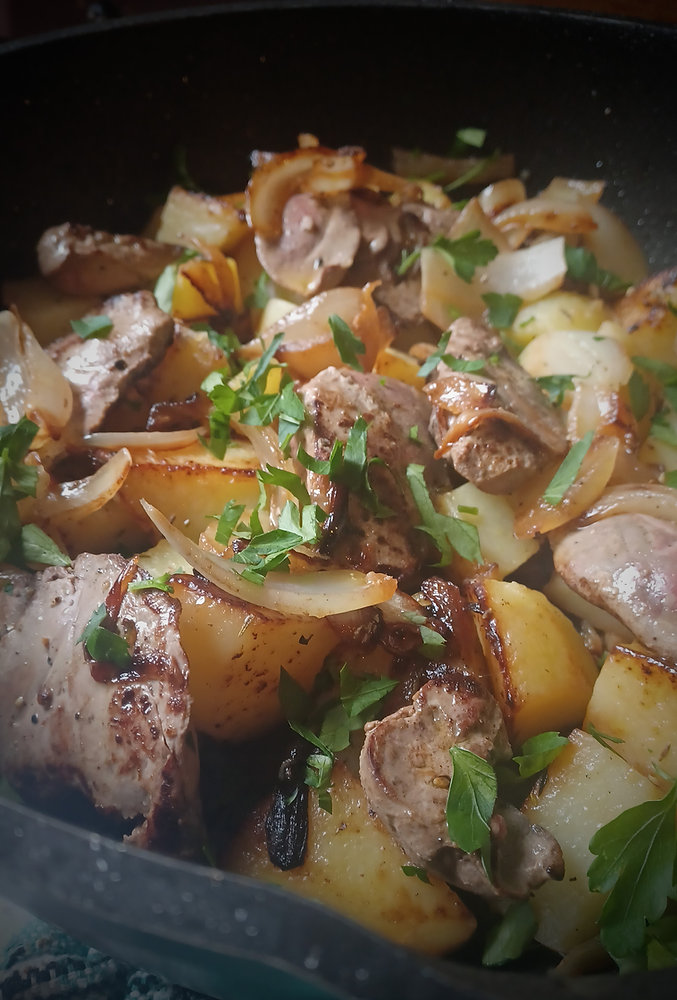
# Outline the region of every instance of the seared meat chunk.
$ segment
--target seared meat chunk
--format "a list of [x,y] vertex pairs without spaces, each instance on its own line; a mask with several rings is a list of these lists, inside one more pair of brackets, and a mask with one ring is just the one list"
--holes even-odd
[[[429,488],[442,485],[446,474],[443,465],[434,461],[434,444],[428,430],[430,414],[426,400],[414,389],[400,382],[374,374],[330,367],[322,371],[301,388],[300,395],[312,421],[302,436],[303,447],[313,458],[327,460],[335,441],[345,443],[357,417],[363,417],[367,425],[367,459],[379,459],[368,466],[369,481],[376,498],[392,512],[383,517],[370,510],[364,496],[330,481],[326,475],[307,473],[307,484],[311,498],[327,512],[324,547],[338,564],[363,570],[388,573],[405,582],[413,582],[427,559],[434,555],[424,534],[415,528],[420,519],[406,480],[406,468],[411,462],[423,465]],[[417,429],[414,440],[410,433],[413,426]]]
[[40,272],[64,293],[82,296],[107,296],[119,292],[146,287],[155,282],[164,268],[180,256],[182,248],[136,236],[113,234],[86,226],[65,223],[46,230],[40,238],[37,249]]
[[452,764],[449,751],[452,746],[460,746],[491,762],[510,757],[511,751],[499,706],[482,684],[463,672],[451,670],[429,681],[416,693],[412,703],[379,721],[367,723],[360,761],[360,778],[370,806],[415,864],[428,868],[456,886],[490,898],[502,895],[525,899],[533,889],[551,877],[561,878],[563,868],[560,848],[546,831],[529,825],[518,811],[509,806],[496,806],[491,822],[493,884],[486,876],[479,853],[467,854],[450,841],[446,820],[446,804]]
[[570,587],[593,604],[604,608],[621,621],[648,649],[672,662],[677,661],[677,524],[643,513],[620,513],[584,526],[566,534],[554,545],[554,568]]
[[[127,590],[128,583],[145,575],[120,556],[83,554],[68,568],[47,568],[36,575],[10,570],[11,588],[0,589],[0,619],[4,623],[0,639],[0,770],[27,800],[50,805],[63,793],[77,791],[93,804],[99,812],[127,822],[131,842],[174,852],[189,846],[199,826],[198,763],[190,725],[187,659],[181,646],[178,629],[179,603],[157,589]],[[80,638],[94,611],[104,602],[109,616],[128,643],[131,659],[125,667],[91,660]]]
[[467,361],[483,360],[484,364],[481,373],[456,371],[443,362],[438,365],[433,380],[424,387],[433,407],[431,431],[438,446],[437,456],[448,458],[460,475],[488,493],[507,493],[515,490],[550,461],[566,453],[567,441],[564,426],[559,414],[531,378],[505,351],[499,337],[481,325],[467,318],[462,318],[452,323],[446,353]]
[[116,296],[104,302],[101,312],[112,320],[113,328],[106,337],[83,340],[74,332],[54,342],[46,349],[73,387],[81,411],[82,431],[87,433],[97,429],[101,426],[108,412],[128,386],[160,360],[173,336],[174,324],[172,318],[158,308],[151,292],[142,291]]

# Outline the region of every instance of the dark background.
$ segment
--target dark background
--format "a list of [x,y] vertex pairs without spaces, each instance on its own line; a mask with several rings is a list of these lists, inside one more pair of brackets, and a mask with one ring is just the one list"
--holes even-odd
[[[211,6],[223,0],[201,0],[201,3],[192,4],[187,0],[101,0],[97,3],[90,0],[0,0],[0,39],[23,37],[44,31],[65,28],[105,17],[126,16],[193,6]],[[535,6],[594,12],[610,16],[641,18],[645,20],[677,23],[677,0],[517,0],[524,6]],[[498,4],[508,0],[488,0]]]

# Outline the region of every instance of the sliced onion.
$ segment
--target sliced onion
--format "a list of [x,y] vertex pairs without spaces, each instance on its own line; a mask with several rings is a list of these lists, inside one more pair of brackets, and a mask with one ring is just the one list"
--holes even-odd
[[620,485],[607,490],[587,510],[581,520],[581,524],[586,524],[619,514],[641,514],[666,520],[677,522],[677,489],[656,483],[645,484],[634,483]]
[[86,446],[111,450],[124,449],[130,449],[173,450],[189,446],[195,442],[199,436],[206,433],[204,428],[192,428],[183,430],[171,431],[107,432],[95,432],[84,436],[83,442]]
[[73,405],[72,390],[70,384],[54,361],[42,348],[28,325],[22,321],[19,315],[11,311],[2,311],[0,315],[0,418],[4,424],[17,423],[24,415],[38,424],[39,430],[32,445],[37,450],[51,438],[58,437],[70,419]]
[[397,588],[396,579],[383,574],[373,573],[364,574],[353,570],[332,570],[302,573],[269,572],[261,586],[244,579],[232,563],[202,549],[171,524],[166,517],[143,498],[141,504],[155,526],[180,555],[185,559],[205,578],[231,595],[249,603],[288,615],[293,614],[320,618],[382,603],[393,596]]
[[321,292],[303,304],[290,310],[263,331],[262,336],[244,346],[240,352],[242,357],[248,358],[260,355],[262,343],[269,343],[276,334],[283,332],[284,338],[275,356],[287,365],[292,373],[304,379],[310,379],[320,371],[331,366],[341,367],[345,365],[336,346],[329,322],[330,316],[336,315],[345,321],[365,347],[364,353],[358,357],[364,371],[370,371],[378,354],[391,342],[395,334],[386,312],[377,308],[372,297],[376,282],[360,288],[345,286]]
[[606,183],[602,180],[585,180],[561,177],[555,177],[541,193],[541,197],[548,197],[575,202],[585,201],[589,204],[598,202],[604,191]]
[[530,486],[521,493],[518,501],[513,533],[519,538],[542,536],[579,517],[601,496],[613,474],[620,445],[619,439],[612,435],[600,435],[594,439],[583,460],[578,475],[558,506],[545,503],[542,496],[556,468],[551,469],[541,477],[537,477]]
[[124,483],[133,463],[129,450],[122,448],[92,475],[81,479],[62,483],[54,490],[50,491],[45,497],[42,506],[42,512],[47,519],[57,520],[65,515],[83,518],[100,509],[116,495]]
[[562,234],[570,234],[589,233],[597,228],[591,213],[590,206],[541,196],[511,205],[494,217],[494,224],[502,230],[517,226],[529,231],[540,230]]
[[507,178],[491,184],[484,188],[478,195],[479,204],[486,215],[492,218],[509,206],[526,200],[526,189],[524,183],[517,178]]
[[486,290],[504,294],[511,293],[526,301],[534,301],[561,287],[567,270],[564,253],[565,237],[559,236],[522,249],[499,254],[486,266]]
[[417,189],[407,180],[364,164],[365,152],[361,149],[353,149],[345,153],[317,146],[301,148],[290,152],[256,158],[256,168],[246,190],[246,204],[249,221],[256,234],[275,241],[281,233],[283,210],[288,199],[296,192],[306,192],[323,195],[333,195],[359,188],[365,188],[411,196]]

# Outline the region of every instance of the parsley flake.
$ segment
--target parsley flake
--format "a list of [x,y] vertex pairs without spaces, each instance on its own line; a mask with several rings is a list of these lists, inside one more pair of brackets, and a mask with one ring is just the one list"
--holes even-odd
[[333,314],[328,317],[328,323],[331,330],[334,342],[342,361],[350,367],[358,371],[364,371],[357,355],[365,354],[365,345],[353,332],[349,325],[339,315]]
[[562,501],[566,493],[575,480],[594,437],[594,432],[591,430],[572,446],[553,477],[543,494],[542,499],[551,506],[558,506]]
[[503,330],[511,328],[522,305],[522,299],[512,293],[501,294],[493,292],[489,292],[482,295],[482,299],[488,307],[488,319],[490,324],[498,330]]
[[531,777],[547,767],[559,754],[564,747],[568,745],[568,739],[553,731],[548,731],[534,736],[526,740],[521,749],[521,753],[512,758],[518,764],[519,774],[521,778]]
[[453,560],[454,552],[474,563],[483,563],[479,542],[479,536],[476,526],[461,519],[441,514],[436,510],[425,482],[423,466],[411,463],[407,468],[406,475],[422,523],[416,527],[429,535],[440,553],[439,565],[449,565]]
[[77,644],[83,643],[88,654],[94,661],[113,664],[119,667],[127,667],[131,661],[131,654],[127,643],[123,637],[116,632],[111,630],[112,623],[108,617],[105,604],[101,603],[94,612],[77,640]]
[[76,334],[83,340],[92,339],[102,339],[107,337],[113,329],[113,322],[107,315],[101,314],[102,315],[90,316],[77,320],[71,320],[71,327]]
[[565,245],[564,253],[567,270],[567,277],[574,281],[594,286],[602,293],[606,293],[611,296],[623,294],[629,288],[629,283],[605,269],[599,267],[595,255],[585,247],[573,247]]
[[446,807],[446,821],[450,839],[462,850],[468,853],[478,850],[483,851],[489,846],[490,830],[489,822],[492,816],[497,795],[497,781],[494,769],[487,760],[460,746],[453,746],[449,751],[453,766]]

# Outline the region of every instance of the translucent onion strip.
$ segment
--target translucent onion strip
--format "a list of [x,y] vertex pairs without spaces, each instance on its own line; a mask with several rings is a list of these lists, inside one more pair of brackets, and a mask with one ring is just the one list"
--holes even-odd
[[365,574],[351,570],[332,570],[292,574],[270,572],[261,586],[243,578],[230,562],[202,549],[171,524],[161,512],[145,500],[141,500],[141,504],[155,526],[177,552],[205,578],[231,595],[253,605],[273,610],[285,615],[294,614],[320,618],[382,603],[393,596],[397,587],[395,579],[384,574],[372,573]]
[[174,431],[105,432],[97,432],[84,436],[83,443],[89,447],[115,450],[124,448],[133,449],[173,450],[189,446],[198,440],[198,435],[207,433],[204,428],[191,428]]
[[92,475],[78,480],[61,483],[55,491],[50,491],[41,503],[41,513],[46,517],[57,520],[65,515],[83,518],[100,509],[117,494],[124,483],[133,463],[128,449],[121,449]]
[[604,492],[594,504],[588,508],[581,520],[581,524],[586,524],[619,514],[642,514],[677,523],[677,490],[671,487],[655,483],[645,484],[637,483],[619,485]]

